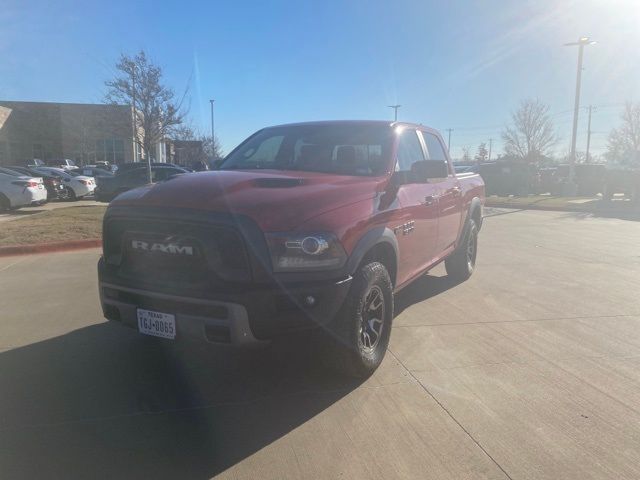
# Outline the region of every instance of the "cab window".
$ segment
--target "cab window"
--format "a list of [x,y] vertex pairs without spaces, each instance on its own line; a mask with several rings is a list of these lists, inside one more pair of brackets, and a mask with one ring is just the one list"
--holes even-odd
[[410,171],[413,163],[425,160],[424,153],[419,139],[415,130],[406,129],[402,132],[398,143],[397,158],[396,171]]

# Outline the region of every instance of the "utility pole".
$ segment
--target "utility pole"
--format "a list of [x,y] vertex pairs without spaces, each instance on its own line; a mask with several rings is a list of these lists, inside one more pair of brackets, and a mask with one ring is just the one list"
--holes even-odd
[[214,99],[210,99],[211,111],[211,133],[212,141],[213,143],[215,138],[214,127]]
[[399,104],[397,105],[390,105],[387,107],[395,109],[394,110],[394,122],[397,122],[398,114],[397,116],[398,109],[403,105],[399,105]]
[[576,144],[578,123],[580,98],[581,80],[584,46],[595,44],[596,42],[590,40],[589,37],[580,37],[577,42],[568,43],[564,46],[579,46],[577,70],[576,86],[572,135],[570,158],[569,177],[567,182],[564,186],[564,192],[565,196],[576,195],[577,187],[575,181]]
[[448,133],[448,150],[450,153],[451,139],[451,132],[454,130],[451,128],[446,129],[446,130]]
[[492,151],[492,146],[493,138],[489,138],[489,146],[488,161],[491,161]]
[[590,141],[591,135],[591,127],[592,109],[592,105],[589,105],[588,110],[588,123],[587,140],[586,153],[586,157],[585,161],[589,164]]

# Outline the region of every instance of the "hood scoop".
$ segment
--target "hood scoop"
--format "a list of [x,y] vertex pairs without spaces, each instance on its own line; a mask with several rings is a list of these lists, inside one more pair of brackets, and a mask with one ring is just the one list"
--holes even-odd
[[259,178],[254,180],[253,182],[256,187],[265,188],[290,188],[303,185],[304,180],[300,178],[270,178]]

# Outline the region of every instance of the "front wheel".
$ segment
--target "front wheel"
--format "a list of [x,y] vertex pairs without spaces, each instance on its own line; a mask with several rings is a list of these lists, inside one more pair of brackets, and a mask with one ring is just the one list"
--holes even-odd
[[362,266],[355,275],[348,297],[332,324],[328,332],[331,338],[326,339],[329,343],[328,361],[341,372],[351,376],[364,377],[371,375],[383,360],[389,341],[393,316],[393,289],[391,279],[384,265],[378,262],[372,262]]
[[474,219],[469,219],[464,234],[462,241],[451,256],[445,260],[445,266],[448,276],[457,281],[461,282],[467,280],[472,274],[475,268],[477,253],[478,229]]

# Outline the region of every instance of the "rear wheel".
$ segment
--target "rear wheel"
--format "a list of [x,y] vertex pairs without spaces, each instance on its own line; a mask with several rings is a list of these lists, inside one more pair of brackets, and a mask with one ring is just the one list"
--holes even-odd
[[364,377],[371,375],[383,360],[389,341],[393,316],[393,303],[392,282],[384,265],[375,261],[362,266],[356,274],[348,296],[340,311],[332,323],[329,333],[331,337],[327,339],[329,345],[328,360],[334,368],[350,376]]
[[77,198],[74,190],[70,187],[66,187],[67,193],[67,197],[65,198],[69,201],[75,201],[79,198]]
[[471,276],[475,268],[475,264],[477,255],[477,249],[478,229],[474,219],[469,219],[465,230],[464,237],[461,243],[450,257],[445,260],[445,266],[448,276],[457,281],[465,281]]

